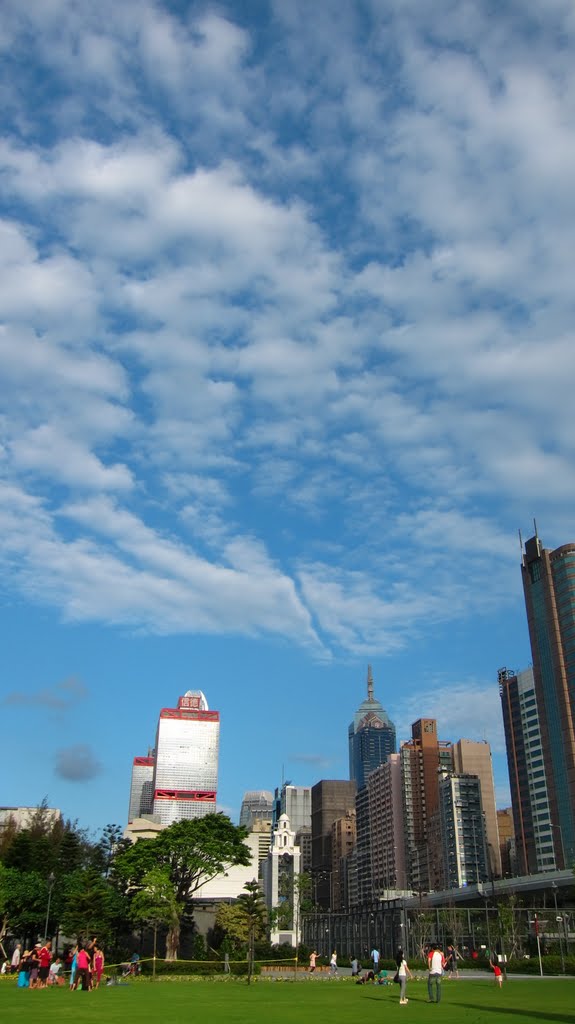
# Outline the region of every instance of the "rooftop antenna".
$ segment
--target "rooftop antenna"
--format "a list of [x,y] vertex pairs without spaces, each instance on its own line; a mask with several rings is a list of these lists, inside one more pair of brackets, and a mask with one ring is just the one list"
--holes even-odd
[[372,669],[371,665],[368,665],[367,681],[368,693],[368,701],[372,702],[374,700],[373,691],[373,680]]
[[535,536],[538,540],[538,536],[537,525],[535,517],[534,516],[533,520]]
[[521,529],[518,530],[518,531],[521,555],[523,555],[523,546]]

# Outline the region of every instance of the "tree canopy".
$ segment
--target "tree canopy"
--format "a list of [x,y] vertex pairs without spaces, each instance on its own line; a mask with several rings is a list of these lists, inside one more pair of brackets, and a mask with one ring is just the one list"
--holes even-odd
[[170,924],[167,941],[167,959],[174,959],[177,955],[182,918],[190,908],[193,897],[200,886],[235,865],[248,865],[251,860],[251,852],[244,842],[246,831],[234,825],[225,815],[218,813],[199,818],[178,821],[151,839],[142,839],[114,858],[113,875],[122,882],[125,890],[133,895],[146,888],[146,876],[155,868],[163,869],[171,885],[175,903],[179,909],[178,918]]

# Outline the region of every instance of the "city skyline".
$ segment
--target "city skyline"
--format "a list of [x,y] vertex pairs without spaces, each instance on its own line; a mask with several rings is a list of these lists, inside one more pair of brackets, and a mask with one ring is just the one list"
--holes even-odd
[[536,8],[445,0],[431,7],[408,0],[381,5],[327,0],[322,5],[169,0],[51,0],[49,4],[4,0],[0,44],[4,118],[0,138],[0,561],[2,576],[1,718],[7,778],[2,804],[48,803],[90,827],[125,821],[131,762],[153,743],[149,721],[187,689],[202,689],[222,714],[218,806],[238,819],[242,792],[348,777],[347,727],[361,696],[367,663],[400,745],[418,717],[436,718],[441,737],[487,739],[493,749],[499,807],[510,804],[497,674],[502,664],[521,671],[532,661],[522,591],[518,527],[526,534],[534,514],[549,550],[574,539],[575,464],[570,413],[575,361],[570,255],[575,245],[572,182],[575,176],[575,27],[567,0]]

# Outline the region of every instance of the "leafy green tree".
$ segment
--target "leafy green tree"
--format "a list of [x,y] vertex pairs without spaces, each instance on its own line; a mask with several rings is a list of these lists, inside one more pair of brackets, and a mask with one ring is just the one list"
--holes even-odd
[[109,941],[124,913],[124,901],[116,889],[94,869],[76,870],[67,880],[63,888],[63,906],[60,923],[62,929],[67,935],[82,938],[97,936],[104,942]]
[[249,940],[249,926],[245,913],[240,904],[236,903],[229,904],[221,903],[218,907],[214,926],[227,938],[227,952],[230,947],[235,951],[244,950]]
[[167,937],[166,960],[177,959],[182,919],[192,908],[193,896],[201,884],[225,872],[231,865],[251,863],[251,852],[244,842],[246,831],[233,825],[228,817],[220,813],[196,819],[178,821],[151,839],[142,839],[113,859],[113,875],[126,893],[145,888],[145,876],[156,866],[167,870],[180,916],[170,924]]
[[253,972],[255,942],[257,938],[262,937],[265,933],[267,921],[267,913],[261,890],[256,879],[244,885],[245,892],[240,894],[237,901],[237,905],[244,917],[248,935],[248,984],[251,984],[251,979]]
[[0,865],[0,919],[3,923],[4,933],[9,930],[26,938],[36,937],[43,933],[48,897],[48,889],[46,881],[36,872],[21,871],[16,868]]
[[160,926],[172,927],[177,926],[181,917],[182,907],[177,901],[167,868],[157,867],[146,873],[142,880],[142,887],[133,896],[130,907],[130,917],[134,923],[150,925],[154,931],[154,959],[156,956],[157,931]]

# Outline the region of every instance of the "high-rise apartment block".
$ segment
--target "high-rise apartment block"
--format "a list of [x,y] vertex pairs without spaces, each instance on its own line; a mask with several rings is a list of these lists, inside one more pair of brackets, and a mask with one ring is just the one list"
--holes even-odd
[[418,891],[425,891],[435,887],[435,879],[441,876],[440,851],[438,845],[429,843],[429,829],[431,820],[439,815],[439,770],[444,769],[449,773],[453,772],[453,756],[452,743],[438,740],[436,719],[422,718],[413,723],[411,740],[402,744],[400,751],[402,777],[405,838],[408,881],[411,888]]
[[453,758],[454,772],[463,775],[474,775],[479,778],[481,786],[481,800],[485,824],[489,877],[496,878],[501,876],[501,862],[495,793],[491,751],[490,745],[485,741],[474,741],[466,739],[461,739],[453,744]]
[[404,825],[400,755],[394,753],[389,756],[388,760],[373,771],[368,778],[367,785],[370,826],[370,838],[371,894],[373,899],[392,899],[394,891],[406,890],[407,882],[404,836]]
[[485,822],[482,803],[482,787],[478,775],[450,773],[446,772],[441,775],[439,782],[439,816],[443,863],[442,877],[444,887],[452,889],[487,881],[490,876],[487,848]]
[[521,672],[514,672],[503,667],[498,673],[499,690],[501,698],[512,803],[517,867],[518,874],[529,874],[554,869],[560,863],[556,856],[549,801],[537,696],[533,670],[529,668]]
[[219,738],[219,712],[210,710],[203,691],[191,690],[178,700],[178,707],[161,709],[157,728],[155,752],[147,758],[136,758],[133,765],[129,815],[131,820],[150,811],[155,822],[165,826],[182,819],[200,817],[215,812],[218,770]]
[[544,549],[537,534],[526,542],[522,562],[522,574],[533,663],[533,669],[542,740],[544,768],[548,791],[555,861],[561,867],[572,863],[575,855],[575,544],[569,543],[553,550]]
[[374,696],[372,669],[368,665],[367,686],[367,699],[362,702],[356,712],[348,730],[350,780],[355,782],[358,790],[364,786],[370,772],[387,760],[388,756],[396,751],[396,732],[395,727],[381,704]]

